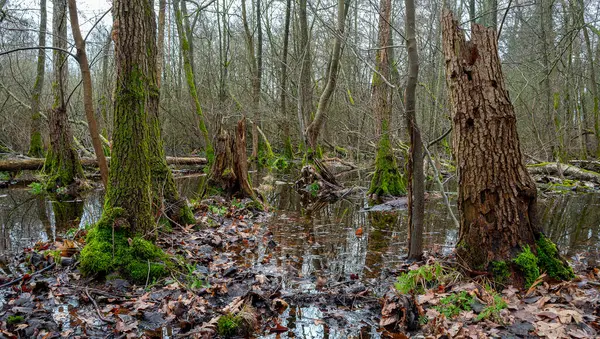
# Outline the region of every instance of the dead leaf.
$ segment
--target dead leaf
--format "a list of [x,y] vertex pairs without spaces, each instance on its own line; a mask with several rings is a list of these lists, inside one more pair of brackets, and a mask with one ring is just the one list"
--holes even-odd
[[539,321],[535,323],[536,332],[538,335],[547,337],[549,339],[558,339],[566,337],[565,329],[564,325],[560,323],[556,322],[551,323],[544,321]]

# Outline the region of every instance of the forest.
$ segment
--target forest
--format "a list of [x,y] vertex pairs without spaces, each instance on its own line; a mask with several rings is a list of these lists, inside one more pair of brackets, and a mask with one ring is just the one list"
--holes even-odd
[[593,0],[71,0],[0,0],[0,338],[597,338],[600,334],[600,92],[600,2]]

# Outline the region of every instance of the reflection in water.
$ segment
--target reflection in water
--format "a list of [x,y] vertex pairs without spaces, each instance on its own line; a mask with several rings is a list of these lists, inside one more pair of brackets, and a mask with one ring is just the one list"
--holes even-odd
[[[380,334],[376,332],[377,326],[369,319],[370,315],[360,310],[349,312],[331,309],[321,309],[316,306],[299,307],[291,305],[281,316],[281,324],[290,330],[279,335],[273,334],[262,337],[271,339],[278,338],[303,338],[307,339],[326,338],[332,339],[351,338],[379,338]],[[332,326],[329,324],[337,324],[337,326]],[[322,320],[327,318],[327,322]]]

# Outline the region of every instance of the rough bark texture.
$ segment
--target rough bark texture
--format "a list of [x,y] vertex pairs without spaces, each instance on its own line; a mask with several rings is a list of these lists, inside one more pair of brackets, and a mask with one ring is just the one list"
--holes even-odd
[[217,188],[229,196],[236,196],[241,198],[248,197],[256,200],[256,196],[248,180],[248,167],[246,149],[246,133],[245,116],[238,123],[234,133],[235,138],[231,138],[228,132],[221,127],[215,141],[215,160],[212,166],[210,179],[208,184],[214,189]]
[[406,29],[408,56],[408,80],[405,95],[405,106],[408,131],[410,135],[409,166],[410,173],[408,183],[408,195],[409,201],[408,205],[409,221],[409,242],[408,255],[409,259],[421,259],[423,251],[423,233],[424,211],[424,183],[425,181],[423,167],[424,151],[416,116],[416,88],[418,80],[419,67],[418,50],[417,52],[415,9],[414,0],[405,0],[406,14]]
[[[31,120],[30,145],[28,155],[32,157],[42,157],[44,154],[44,150],[41,131],[42,121],[42,116],[40,113],[40,98],[43,87],[45,75],[45,50],[38,49],[37,72],[34,86],[32,94],[31,107]],[[39,46],[43,48],[46,44],[46,33],[47,19],[46,0],[40,0],[40,23]]]
[[[48,180],[47,184],[49,189],[73,184],[76,180],[84,177],[82,168],[80,165],[77,153],[72,144],[73,137],[69,125],[67,115],[67,106],[65,101],[65,97],[67,88],[68,70],[67,54],[56,50],[53,53],[53,63],[54,77],[53,90],[54,102],[49,114],[50,148],[46,156],[45,171],[48,176]],[[67,26],[66,13],[67,5],[66,0],[53,0],[53,47],[67,49]]]
[[68,0],[70,18],[73,36],[76,45],[78,61],[80,68],[82,78],[84,95],[83,99],[84,103],[84,108],[94,150],[98,163],[102,181],[104,186],[107,187],[108,177],[108,165],[104,153],[94,112],[93,103],[93,92],[91,74],[85,47],[85,41],[82,36],[79,25],[77,11],[76,0]]
[[442,18],[443,30],[443,48],[446,61],[446,76],[452,107],[453,133],[453,147],[459,175],[459,188],[458,205],[461,226],[457,251],[458,259],[472,269],[488,269],[491,262],[509,260],[515,257],[526,245],[535,246],[535,239],[539,232],[534,221],[536,198],[536,187],[525,166],[520,149],[514,110],[507,93],[499,59],[495,31],[476,24],[471,25],[471,41],[466,41],[464,33],[450,11],[445,10]]
[[150,168],[148,158],[148,116],[149,86],[152,82],[153,75],[149,68],[149,61],[152,56],[148,52],[148,35],[155,33],[154,12],[149,0],[121,0],[115,2],[113,10],[113,38],[115,45],[115,59],[117,71],[114,110],[114,120],[113,143],[109,183],[105,204],[105,214],[110,214],[112,209],[118,208],[122,210],[122,217],[126,219],[133,234],[147,232],[154,225],[151,210],[151,197]]

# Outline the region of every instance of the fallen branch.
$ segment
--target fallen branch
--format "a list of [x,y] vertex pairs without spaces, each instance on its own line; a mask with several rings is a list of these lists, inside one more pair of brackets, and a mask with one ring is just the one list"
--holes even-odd
[[571,165],[559,163],[540,163],[542,164],[531,165],[527,166],[528,171],[532,174],[550,175],[554,175],[563,176],[577,180],[589,181],[600,185],[600,173],[582,169],[578,167]]
[[[9,172],[25,170],[40,170],[44,165],[45,159],[41,158],[28,158],[26,159],[12,159],[0,160],[0,171],[7,171]],[[170,165],[178,165],[182,166],[191,165],[203,165],[207,164],[207,160],[205,158],[195,157],[167,157],[167,163]],[[80,160],[83,167],[99,167],[95,158],[81,158]],[[107,157],[107,161],[110,161],[110,157]]]
[[57,264],[53,263],[48,266],[29,275],[26,274],[18,278],[6,283],[2,285],[0,285],[0,289],[4,288],[5,287],[11,286],[25,279],[25,277],[26,277],[30,278],[34,276],[42,273],[53,268]]
[[86,288],[85,291],[86,294],[89,299],[93,304],[98,315],[100,319],[101,320],[108,323],[113,323],[114,325],[115,321],[114,320],[105,318],[101,313],[99,308],[96,302],[91,296],[88,291],[88,288]]

